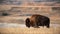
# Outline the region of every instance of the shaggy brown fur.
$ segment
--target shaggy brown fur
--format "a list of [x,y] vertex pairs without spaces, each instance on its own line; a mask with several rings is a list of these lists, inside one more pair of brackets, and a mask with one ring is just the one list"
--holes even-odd
[[49,29],[50,19],[47,17],[42,15],[36,14],[33,15],[29,18],[26,19],[26,23],[27,25],[25,26],[30,27],[31,26],[37,28],[40,26],[47,26]]

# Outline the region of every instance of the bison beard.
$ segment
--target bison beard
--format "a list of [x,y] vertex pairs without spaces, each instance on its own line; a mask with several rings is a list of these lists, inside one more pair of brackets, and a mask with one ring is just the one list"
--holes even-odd
[[50,22],[50,19],[48,17],[36,14],[33,15],[29,18],[26,19],[26,23],[25,23],[27,27],[33,26],[31,27],[39,28],[39,26],[44,26],[42,27],[46,26],[47,28],[51,27],[49,26]]

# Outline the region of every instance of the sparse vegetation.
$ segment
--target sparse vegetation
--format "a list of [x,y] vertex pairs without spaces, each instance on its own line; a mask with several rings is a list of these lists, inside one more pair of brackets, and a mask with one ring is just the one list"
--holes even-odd
[[60,27],[55,27],[57,28],[52,27],[48,28],[21,28],[17,27],[19,28],[0,28],[0,33],[3,34],[60,34]]

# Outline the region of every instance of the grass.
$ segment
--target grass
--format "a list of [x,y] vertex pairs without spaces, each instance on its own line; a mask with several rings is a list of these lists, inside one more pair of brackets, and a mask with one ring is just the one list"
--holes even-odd
[[33,27],[29,28],[25,27],[27,28],[21,28],[19,27],[15,28],[11,27],[13,28],[0,28],[0,34],[60,34],[60,27],[52,27],[48,28],[44,27],[43,29],[43,27],[37,28],[31,28]]

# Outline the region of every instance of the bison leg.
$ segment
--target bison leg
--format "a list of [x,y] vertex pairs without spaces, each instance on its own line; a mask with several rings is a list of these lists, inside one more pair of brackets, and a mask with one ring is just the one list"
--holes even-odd
[[46,27],[49,28],[50,26],[50,21],[51,20],[47,19],[45,25],[46,23]]
[[46,26],[48,29],[50,27],[50,23],[47,23]]
[[34,23],[34,28],[39,28],[38,23]]
[[49,28],[50,27],[49,24],[45,27]]

